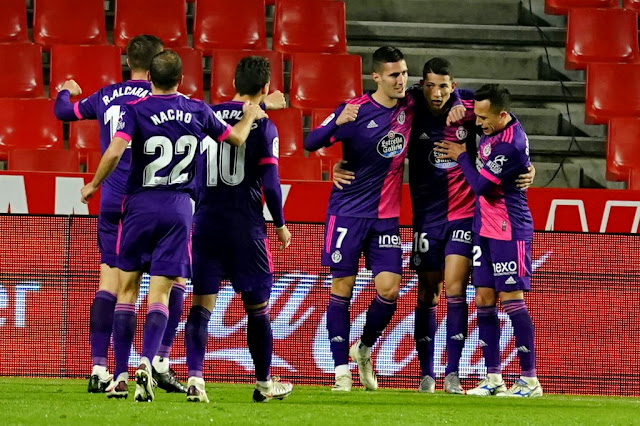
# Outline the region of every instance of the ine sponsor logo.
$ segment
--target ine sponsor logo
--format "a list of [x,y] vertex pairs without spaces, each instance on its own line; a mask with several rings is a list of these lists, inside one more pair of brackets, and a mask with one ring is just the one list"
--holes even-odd
[[452,233],[451,240],[455,242],[459,242],[471,244],[472,240],[472,238],[471,231],[459,230],[454,230]]
[[399,235],[380,235],[378,238],[378,246],[382,248],[400,248],[401,246],[401,240]]

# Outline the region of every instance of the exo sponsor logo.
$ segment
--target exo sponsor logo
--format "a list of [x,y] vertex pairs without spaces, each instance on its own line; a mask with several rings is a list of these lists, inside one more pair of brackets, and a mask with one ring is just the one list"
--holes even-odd
[[400,248],[401,246],[401,240],[399,235],[380,235],[378,238],[378,246],[382,248]]
[[472,240],[472,238],[471,231],[457,230],[453,230],[451,240],[455,242],[459,242],[471,244]]
[[377,151],[382,157],[387,158],[392,158],[397,156],[401,154],[404,150],[406,144],[405,142],[405,138],[403,134],[391,131],[383,137],[378,143],[377,147]]
[[493,263],[493,270],[494,276],[511,275],[517,272],[517,263],[514,261],[510,261],[508,262],[501,262]]

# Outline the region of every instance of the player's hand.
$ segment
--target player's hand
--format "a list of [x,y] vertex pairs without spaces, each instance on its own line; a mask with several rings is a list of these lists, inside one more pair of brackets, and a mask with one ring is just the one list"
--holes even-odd
[[248,101],[246,101],[243,106],[243,115],[247,116],[254,120],[258,120],[264,118],[268,118],[268,116],[264,110],[258,105],[252,103]]
[[446,125],[448,126],[452,124],[453,123],[460,121],[464,118],[466,112],[466,108],[462,105],[458,105],[453,107],[452,107],[449,112],[446,121]]
[[71,96],[77,96],[81,94],[82,90],[75,80],[71,79],[66,81],[59,87],[59,91],[65,90],[69,91]]
[[93,196],[98,189],[98,187],[94,186],[92,182],[91,182],[87,184],[81,189],[81,199],[82,203],[87,204],[88,204],[89,201]]
[[268,95],[264,98],[265,108],[268,110],[277,110],[286,108],[286,101],[285,96],[282,92],[278,90]]
[[279,242],[280,240],[281,245],[279,246],[279,250],[283,250],[287,248],[290,244],[291,240],[291,234],[286,225],[285,225],[281,228],[276,228],[276,232]]
[[525,174],[520,174],[516,180],[516,184],[517,188],[522,189],[526,189],[530,187],[533,183],[535,176],[536,171],[533,165],[530,165],[527,170],[529,171]]
[[336,125],[340,126],[349,122],[352,122],[356,120],[360,106],[360,105],[351,104],[347,104],[336,120]]
[[444,155],[439,158],[447,158],[457,162],[458,157],[461,153],[466,152],[466,148],[464,144],[455,143],[447,141],[434,142],[435,147],[434,150]]
[[333,182],[335,186],[339,189],[343,189],[343,185],[350,185],[352,180],[356,178],[355,177],[354,172],[344,169],[343,166],[348,162],[344,160],[340,160],[334,164],[333,169]]

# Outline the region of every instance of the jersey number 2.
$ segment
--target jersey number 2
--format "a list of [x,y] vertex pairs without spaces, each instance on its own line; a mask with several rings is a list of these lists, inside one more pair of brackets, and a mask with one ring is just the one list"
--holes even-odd
[[[159,150],[160,154],[158,158],[154,160],[146,166],[143,172],[143,186],[148,187],[154,187],[160,185],[169,185],[183,183],[189,178],[188,173],[182,173],[193,161],[196,151],[198,141],[196,137],[192,135],[184,135],[177,139],[174,147],[170,139],[164,136],[154,136],[145,141],[144,148],[144,154],[153,155]],[[168,176],[155,176],[158,172],[166,167],[171,163],[174,153],[178,155],[183,154],[187,154],[171,170]]]

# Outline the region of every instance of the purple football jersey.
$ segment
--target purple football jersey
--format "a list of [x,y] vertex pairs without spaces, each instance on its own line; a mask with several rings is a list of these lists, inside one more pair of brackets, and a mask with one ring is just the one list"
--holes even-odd
[[305,148],[312,151],[342,141],[343,159],[347,161],[345,168],[355,173],[355,179],[341,190],[333,187],[331,194],[327,213],[331,215],[366,218],[392,218],[399,217],[401,204],[401,188],[405,161],[414,111],[414,103],[410,95],[400,99],[394,107],[388,108],[381,105],[374,100],[369,92],[346,103],[361,105],[356,120],[340,126],[336,125],[336,120],[347,104],[342,104],[316,129],[308,135],[305,141]]
[[187,98],[180,94],[153,95],[123,105],[115,136],[131,142],[132,155],[130,173],[127,181],[126,194],[132,194],[143,190],[168,189],[193,193],[194,161],[200,143],[207,135],[219,140],[225,140],[232,128],[225,122],[215,117],[208,105],[198,100]]
[[504,130],[488,136],[484,134],[479,142],[476,167],[481,175],[495,185],[489,194],[477,196],[474,219],[474,232],[481,236],[499,240],[531,240],[533,235],[533,221],[527,202],[527,192],[516,187],[516,181],[519,175],[526,172],[530,164],[528,138],[517,118],[511,113],[512,119]]
[[[279,138],[275,125],[269,119],[262,119],[254,122],[245,144],[238,148],[226,143],[218,143],[208,138],[202,142],[197,164],[197,173],[196,222],[201,216],[204,221],[212,215],[224,216],[233,215],[235,224],[239,222],[259,233],[255,238],[266,237],[262,200],[263,186],[261,166],[269,164],[278,165]],[[215,116],[234,125],[243,118],[243,102],[231,101],[211,106]]]
[[[144,80],[131,80],[120,83],[112,84],[101,89],[81,101],[69,105],[69,108],[64,108],[69,98],[69,91],[61,91],[56,102],[56,113],[59,119],[70,120],[97,119],[100,130],[100,145],[102,154],[106,151],[115,132],[121,113],[121,108],[125,103],[148,96],[151,92],[151,86],[149,82]],[[120,211],[123,198],[125,194],[127,180],[129,173],[131,153],[128,148],[122,156],[118,166],[102,184],[101,193],[101,211]]]
[[466,111],[463,121],[446,125],[447,113],[437,117],[429,111],[421,86],[410,88],[409,93],[415,97],[415,113],[408,155],[409,163],[409,180],[414,218],[426,226],[438,226],[448,222],[473,217],[474,211],[474,194],[457,162],[441,158],[441,154],[434,151],[434,142],[448,141],[467,145],[475,150],[476,127],[475,122],[473,92],[466,90],[458,90],[459,97]]

